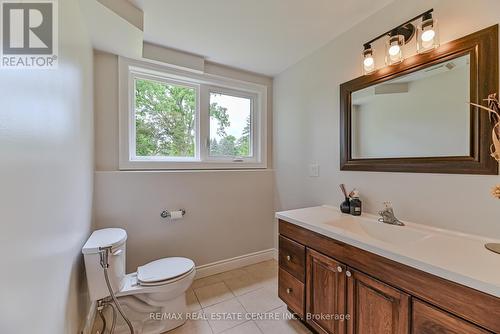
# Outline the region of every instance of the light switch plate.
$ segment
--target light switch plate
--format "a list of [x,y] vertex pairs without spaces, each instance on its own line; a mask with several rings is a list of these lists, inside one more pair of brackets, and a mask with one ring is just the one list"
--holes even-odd
[[308,169],[309,171],[309,177],[319,177],[319,165],[317,164],[310,164]]

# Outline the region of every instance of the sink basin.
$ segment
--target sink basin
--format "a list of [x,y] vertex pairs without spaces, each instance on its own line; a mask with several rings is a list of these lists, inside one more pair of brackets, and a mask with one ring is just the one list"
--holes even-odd
[[362,220],[359,224],[361,228],[366,234],[375,239],[377,239],[387,243],[390,243],[400,245],[405,245],[419,241],[431,236],[429,234],[415,229],[411,227],[405,226],[398,226],[381,223],[377,223],[372,221]]
[[332,220],[326,223],[327,225],[331,225],[355,234],[391,244],[404,246],[427,238],[432,235],[409,226],[398,226],[381,223],[373,219],[367,219],[362,217],[344,216],[338,219]]

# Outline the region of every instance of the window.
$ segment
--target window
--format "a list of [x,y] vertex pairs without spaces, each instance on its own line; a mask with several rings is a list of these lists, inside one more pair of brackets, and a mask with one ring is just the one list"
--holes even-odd
[[174,69],[153,64],[120,58],[120,169],[223,169],[246,168],[266,168],[266,121],[267,87],[255,84]]
[[135,158],[140,159],[173,158],[187,159],[196,157],[196,147],[195,143],[196,135],[196,115],[197,91],[195,87],[183,86],[177,84],[136,78],[135,83]]
[[209,96],[210,100],[210,130],[209,157],[222,157],[234,159],[239,159],[248,158],[253,156],[252,140],[252,116],[253,102],[251,98],[247,97],[235,96],[211,91]]

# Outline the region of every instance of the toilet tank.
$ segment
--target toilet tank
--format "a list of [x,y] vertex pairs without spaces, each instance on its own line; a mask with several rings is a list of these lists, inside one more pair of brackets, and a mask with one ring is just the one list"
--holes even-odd
[[114,293],[117,293],[122,290],[125,284],[125,267],[127,234],[125,230],[118,228],[107,228],[94,231],[89,238],[83,247],[82,252],[84,259],[90,299],[93,301],[101,299],[110,295],[105,279],[103,267],[100,262],[100,248],[112,246],[109,253],[108,260],[109,265],[108,272],[109,279]]

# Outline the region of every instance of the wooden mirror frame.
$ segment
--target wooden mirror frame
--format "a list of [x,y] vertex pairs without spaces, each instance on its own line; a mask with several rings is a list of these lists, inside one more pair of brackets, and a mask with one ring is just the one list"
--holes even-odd
[[490,155],[492,124],[487,111],[481,111],[476,107],[471,106],[471,117],[470,156],[432,157],[352,159],[351,94],[356,91],[414,72],[433,65],[465,55],[470,55],[470,101],[482,105],[489,94],[498,92],[499,70],[498,25],[493,26],[445,44],[430,52],[415,55],[398,64],[382,68],[369,75],[360,77],[340,85],[340,170],[356,171],[399,172],[426,173],[477,174],[498,175],[498,163]]

